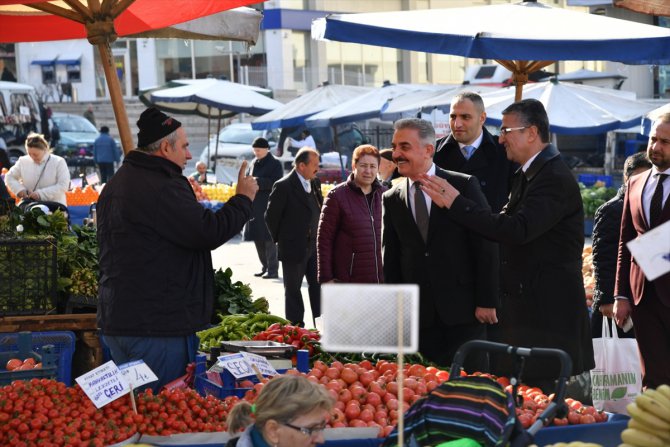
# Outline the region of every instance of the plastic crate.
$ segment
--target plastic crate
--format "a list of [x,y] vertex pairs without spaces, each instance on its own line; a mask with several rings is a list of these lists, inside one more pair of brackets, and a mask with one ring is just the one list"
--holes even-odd
[[[206,355],[197,355],[196,360],[194,386],[196,390],[200,395],[205,397],[211,395],[221,399],[231,396],[244,397],[245,393],[253,388],[241,388],[235,387],[235,380],[234,376],[225,370],[220,374],[222,386],[208,379],[206,369]],[[308,371],[309,355],[308,351],[304,350],[298,350],[296,355],[298,363],[298,370],[305,373]],[[245,378],[255,383],[258,382],[256,375]],[[278,373],[282,374],[286,370],[278,370]]]
[[17,346],[16,350],[0,352],[0,365],[5,365],[10,359],[14,358],[23,359],[32,358],[37,362],[42,362],[42,367],[38,369],[8,371],[4,370],[0,370],[0,385],[6,385],[16,380],[29,380],[35,378],[55,378],[57,371],[57,356],[54,352],[54,345],[44,345],[41,354],[31,350],[31,335],[28,331],[17,334]]
[[57,302],[56,286],[57,280],[56,245],[53,239],[34,240],[30,239],[0,239],[0,315],[33,315],[46,314],[55,310]]
[[539,430],[534,436],[535,443],[540,447],[561,442],[570,442],[575,441],[590,442],[600,444],[605,447],[616,447],[622,442],[620,435],[622,431],[626,428],[630,417],[623,415],[611,414],[607,422],[603,423],[578,425],[571,425],[556,427],[546,427]]
[[588,187],[593,185],[597,180],[597,175],[593,174],[579,174],[578,177],[578,181]]
[[[75,350],[75,344],[76,338],[73,332],[65,331],[53,331],[51,332],[31,332],[31,339],[32,350],[39,354],[42,352],[45,345],[53,345],[53,352],[56,356],[57,371],[55,377],[58,381],[62,382],[69,386],[73,383],[71,376],[73,355]],[[10,351],[14,351],[18,350],[18,333],[0,333],[0,353]]]

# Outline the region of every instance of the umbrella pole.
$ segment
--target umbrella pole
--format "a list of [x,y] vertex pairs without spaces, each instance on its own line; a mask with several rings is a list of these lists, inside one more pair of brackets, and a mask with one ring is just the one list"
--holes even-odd
[[133,140],[130,131],[128,119],[117,74],[113,68],[111,50],[108,42],[97,44],[97,45],[104,71],[117,124],[124,155],[128,154],[134,147]]
[[343,160],[341,152],[339,149],[339,144],[337,131],[337,127],[338,126],[334,125],[332,126],[334,145],[334,150],[339,154],[339,158],[341,170],[341,177],[342,181],[346,180],[346,174]]
[[219,135],[221,127],[221,110],[217,109],[219,113],[218,115],[217,126],[215,149],[213,171],[216,172],[217,159],[218,155]]
[[211,139],[211,106],[208,105],[208,125],[207,140],[208,144],[207,145],[207,168],[210,169],[211,167],[211,159],[210,155],[211,151],[211,148],[209,143]]

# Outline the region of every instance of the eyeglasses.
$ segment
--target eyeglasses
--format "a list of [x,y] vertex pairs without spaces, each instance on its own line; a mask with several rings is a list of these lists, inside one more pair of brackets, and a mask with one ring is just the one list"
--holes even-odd
[[309,428],[305,427],[299,427],[288,423],[284,423],[281,425],[284,425],[297,431],[299,431],[303,434],[310,437],[314,435],[317,435],[325,430],[326,426],[325,425],[321,425],[316,427]]
[[522,126],[520,127],[504,127],[500,129],[500,131],[501,135],[505,136],[511,132],[528,128],[530,126]]

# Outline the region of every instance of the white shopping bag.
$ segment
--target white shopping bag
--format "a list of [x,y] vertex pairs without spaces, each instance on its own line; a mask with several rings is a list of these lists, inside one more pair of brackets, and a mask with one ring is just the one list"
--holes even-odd
[[[619,338],[616,330],[610,330],[609,318],[603,318],[602,338],[593,338],[593,343],[595,362],[595,368],[590,371],[591,376],[593,405],[596,409],[621,414],[627,414],[626,406],[634,401],[642,390],[642,376],[640,359],[636,340],[632,338]],[[615,328],[613,320],[610,325]]]

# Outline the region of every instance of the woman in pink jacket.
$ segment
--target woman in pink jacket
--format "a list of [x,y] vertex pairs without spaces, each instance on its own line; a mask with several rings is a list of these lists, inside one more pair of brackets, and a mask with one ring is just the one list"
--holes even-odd
[[318,268],[318,279],[320,283],[335,282],[362,283],[383,283],[381,247],[381,224],[382,220],[381,197],[386,188],[382,186],[377,177],[380,160],[379,150],[372,145],[360,145],[354,151],[352,157],[352,172],[346,182],[337,186],[330,191],[325,199],[320,218],[317,240]]

